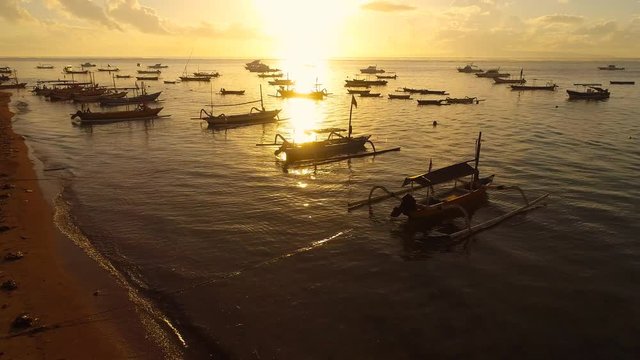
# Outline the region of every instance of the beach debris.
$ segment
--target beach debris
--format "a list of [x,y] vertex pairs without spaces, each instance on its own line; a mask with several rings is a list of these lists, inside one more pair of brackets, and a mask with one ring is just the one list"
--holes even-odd
[[5,255],[4,259],[7,261],[14,261],[22,259],[25,256],[23,252],[19,251],[15,251],[17,252],[9,252],[9,253]]
[[18,287],[17,283],[13,280],[10,279],[5,281],[0,285],[0,289],[4,290],[5,291],[12,291],[17,289]]
[[20,330],[28,328],[33,326],[36,321],[37,323],[38,319],[39,318],[35,318],[28,313],[21,313],[14,319],[10,327],[14,330]]

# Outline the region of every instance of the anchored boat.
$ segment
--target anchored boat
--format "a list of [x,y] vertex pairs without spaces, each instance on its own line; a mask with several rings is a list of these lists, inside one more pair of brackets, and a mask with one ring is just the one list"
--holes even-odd
[[[466,229],[447,235],[451,239],[463,238],[485,229],[518,214],[535,208],[539,203],[550,194],[546,194],[530,202],[519,187],[491,187],[495,175],[481,178],[478,168],[480,155],[482,132],[478,135],[474,159],[431,171],[431,163],[426,173],[404,178],[402,186],[412,185],[409,189],[392,192],[388,190],[383,186],[375,186],[370,190],[368,199],[348,204],[348,210],[350,211],[392,198],[400,199],[400,204],[392,209],[391,216],[396,217],[404,214],[410,222],[416,222],[422,225],[434,226],[451,219],[462,217],[466,218]],[[490,220],[484,223],[472,226],[470,222],[471,215],[479,208],[487,203],[487,193],[488,189],[503,190],[515,189],[520,192],[525,202],[524,206]],[[435,186],[452,182],[454,187],[436,194]],[[419,189],[426,189],[427,193],[418,201],[414,195]],[[387,193],[373,198],[374,191],[380,189]]]
[[80,124],[100,124],[134,120],[143,120],[152,119],[158,117],[158,114],[164,107],[154,108],[150,108],[143,104],[132,110],[119,111],[105,112],[91,112],[89,108],[83,111],[78,110],[75,114],[71,114],[71,119],[80,118]]
[[609,90],[596,86],[590,86],[582,85],[586,87],[585,91],[570,90],[566,90],[569,96],[569,100],[604,100],[609,98],[610,94]]
[[252,107],[248,113],[238,114],[229,114],[222,113],[218,115],[213,115],[213,111],[214,105],[210,103],[211,113],[204,109],[200,110],[199,118],[192,119],[205,120],[210,128],[222,128],[244,126],[274,122],[279,120],[278,116],[281,110],[282,109],[269,110],[265,110],[262,95],[262,90],[260,87],[261,99],[237,104],[232,104],[216,105],[216,107],[220,107],[237,106],[255,103],[260,103],[260,108]]

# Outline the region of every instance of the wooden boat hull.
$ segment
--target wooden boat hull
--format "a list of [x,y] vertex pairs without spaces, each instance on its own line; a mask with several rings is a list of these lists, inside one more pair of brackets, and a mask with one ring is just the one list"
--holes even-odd
[[511,89],[513,90],[520,91],[530,91],[528,90],[535,91],[539,90],[546,91],[555,91],[555,90],[558,86],[554,84],[554,85],[537,86],[521,85],[511,85]]
[[475,97],[471,98],[467,97],[463,98],[448,98],[448,97],[444,100],[449,104],[471,104],[478,103],[477,97],[476,99]]
[[321,141],[296,144],[287,142],[280,147],[276,152],[276,156],[281,153],[285,153],[285,161],[289,163],[304,161],[326,159],[340,155],[357,153],[365,150],[365,145],[369,139],[370,135],[365,136],[355,137],[350,138],[340,137]]
[[246,114],[232,115],[226,115],[222,114],[217,116],[210,116],[202,119],[208,122],[209,127],[221,127],[239,125],[249,125],[265,123],[277,121],[277,117],[281,110],[277,108],[277,110],[264,111],[254,112]]
[[447,100],[436,100],[424,99],[420,99],[422,100],[417,100],[418,105],[437,105],[435,106],[450,105],[445,101]]
[[381,93],[372,93],[368,92],[366,93],[362,93],[358,96],[363,97],[380,97],[381,95]]
[[366,90],[352,89],[348,89],[348,94],[357,94],[370,93],[371,90]]
[[345,87],[358,87],[379,86],[383,86],[387,85],[388,81],[384,80],[345,80]]
[[114,77],[121,79],[127,79],[133,77],[130,75],[117,75]]
[[446,95],[449,94],[445,91],[439,90],[419,89],[407,88],[403,88],[403,91],[408,93],[415,94],[413,93],[424,95]]
[[22,89],[26,87],[27,83],[18,83],[16,84],[0,84],[0,90],[3,89]]
[[596,92],[583,92],[571,90],[567,90],[568,95],[570,100],[607,100],[610,96],[610,91]]
[[526,83],[526,79],[504,79],[499,77],[495,77],[494,79],[493,77],[494,83],[499,84],[524,84]]
[[161,71],[159,70],[138,70],[137,73],[140,74],[161,74]]
[[79,111],[76,113],[71,115],[71,119],[80,118],[80,124],[91,124],[110,123],[122,121],[137,120],[149,119],[157,117],[159,112],[164,108],[160,107],[158,108],[152,108],[138,109],[130,111],[104,112],[86,112]]
[[136,77],[137,80],[144,81],[155,81],[159,79],[158,75],[153,77]]
[[391,99],[402,99],[406,100],[407,99],[411,99],[411,94],[388,94],[388,98]]
[[236,90],[238,91],[230,90],[224,90],[219,93],[222,95],[243,95],[245,94],[245,90]]
[[186,81],[205,82],[210,82],[212,78],[208,77],[203,77],[185,76],[179,76],[180,80],[184,82]]
[[103,100],[114,99],[124,98],[128,93],[124,91],[120,92],[111,94],[91,95],[87,96],[77,95],[73,97],[73,101],[76,102],[82,103],[99,102]]
[[635,85],[635,81],[610,81],[610,84],[615,85]]
[[268,82],[269,85],[278,86],[289,86],[294,85],[295,82],[292,80],[274,80]]
[[128,97],[114,98],[104,99],[100,101],[100,106],[114,106],[131,104],[135,104],[151,102],[155,101],[159,96],[162,92],[155,92],[157,93],[147,94],[132,97]]
[[470,215],[487,201],[486,186],[483,186],[472,191],[467,191],[460,189],[452,193],[440,203],[428,206],[412,211],[407,214],[409,220],[414,221],[438,223],[448,219],[465,216],[456,206],[460,206]]

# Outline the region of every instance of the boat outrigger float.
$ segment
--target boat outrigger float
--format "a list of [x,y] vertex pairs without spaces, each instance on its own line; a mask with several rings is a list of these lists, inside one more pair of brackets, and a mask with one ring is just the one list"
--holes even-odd
[[[395,207],[391,213],[392,218],[405,214],[410,222],[417,222],[424,225],[435,226],[447,220],[462,217],[466,218],[466,227],[452,234],[440,234],[452,240],[459,240],[496,225],[505,220],[516,215],[537,208],[542,201],[548,197],[548,193],[530,201],[525,195],[523,190],[516,186],[492,186],[494,175],[480,178],[478,168],[481,143],[481,132],[477,138],[476,155],[474,159],[431,171],[431,163],[428,172],[405,178],[402,187],[411,184],[411,188],[392,192],[381,186],[375,186],[370,190],[368,199],[355,202],[348,204],[348,211],[371,205],[391,198],[400,199],[400,205]],[[525,204],[521,207],[480,224],[472,225],[470,220],[472,213],[486,203],[488,190],[500,191],[509,190],[517,190],[521,195]],[[453,188],[441,193],[436,194],[433,187],[437,185],[451,182],[455,182]],[[413,195],[413,191],[427,188],[427,193],[423,201],[418,202]],[[373,192],[378,189],[383,190],[386,194],[374,197]],[[472,176],[470,182],[462,179],[468,176]]]
[[[376,155],[392,151],[399,151],[400,147],[382,150],[376,150],[375,146],[371,140],[369,139],[371,135],[352,136],[352,131],[351,120],[353,107],[357,107],[357,102],[352,94],[348,133],[346,137],[340,133],[348,130],[344,129],[336,128],[319,129],[312,132],[318,134],[329,134],[325,140],[321,140],[299,143],[292,141],[288,141],[285,137],[280,134],[275,134],[274,143],[268,144],[257,144],[257,146],[280,146],[273,154],[285,161],[285,165],[297,164],[298,165],[315,165],[344,160],[351,158],[370,156]],[[365,144],[370,144],[372,151],[366,151]],[[277,142],[280,138],[281,142]]]

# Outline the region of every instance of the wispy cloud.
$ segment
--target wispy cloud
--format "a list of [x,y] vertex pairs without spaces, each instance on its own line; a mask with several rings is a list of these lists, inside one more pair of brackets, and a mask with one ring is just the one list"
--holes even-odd
[[22,7],[19,0],[2,0],[0,3],[0,18],[3,18],[10,22],[27,21],[31,21],[35,20],[27,10]]
[[417,9],[413,6],[405,5],[384,1],[374,1],[362,5],[361,8],[367,10],[385,12],[411,11]]
[[47,5],[51,7],[59,9],[69,14],[81,19],[96,22],[111,29],[123,30],[122,29],[119,24],[107,16],[104,8],[89,0],[47,0]]
[[108,3],[107,12],[109,16],[118,21],[132,26],[145,33],[166,34],[168,33],[163,24],[163,19],[161,19],[153,8],[143,6],[136,0],[112,0]]

